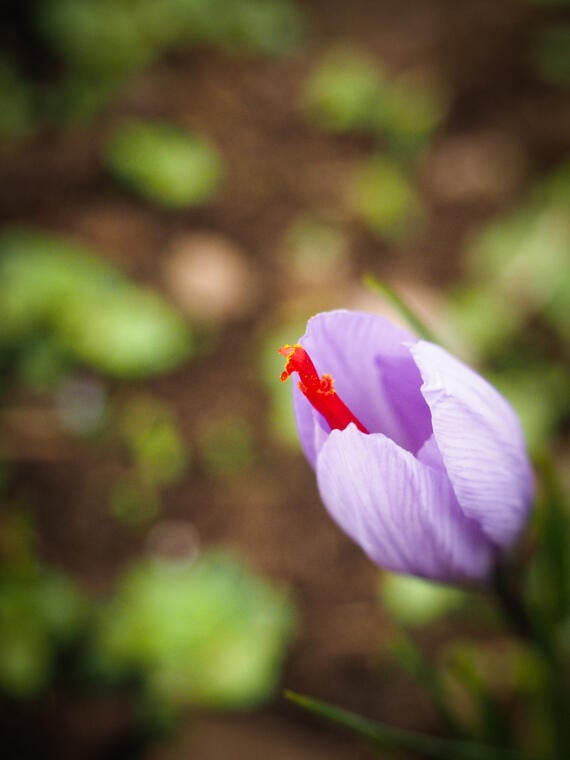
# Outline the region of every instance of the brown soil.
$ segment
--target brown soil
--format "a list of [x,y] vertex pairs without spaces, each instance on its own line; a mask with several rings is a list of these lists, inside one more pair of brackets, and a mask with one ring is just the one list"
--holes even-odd
[[[362,271],[370,270],[389,281],[403,280],[440,290],[461,276],[463,243],[482,221],[515,204],[531,180],[561,158],[570,149],[570,101],[535,78],[528,62],[528,40],[545,13],[519,0],[410,0],[403,2],[368,0],[305,0],[314,30],[304,49],[278,62],[237,59],[206,51],[172,55],[132,83],[116,105],[89,128],[45,134],[1,157],[0,219],[5,225],[24,224],[72,235],[98,249],[131,276],[166,292],[162,258],[182,236],[197,231],[217,232],[244,250],[261,285],[254,313],[230,321],[215,352],[149,384],[152,391],[172,404],[190,446],[205,414],[236,408],[256,423],[257,458],[247,474],[217,481],[194,465],[183,482],[167,492],[162,518],[191,520],[203,546],[223,544],[239,552],[256,569],[292,589],[299,608],[301,625],[282,684],[390,723],[428,731],[439,728],[430,707],[404,676],[385,678],[379,654],[387,626],[375,601],[377,571],[332,523],[321,506],[313,476],[303,459],[275,445],[262,418],[268,403],[251,357],[262,329],[294,302],[277,255],[287,227],[301,212],[318,212],[345,224],[350,240],[352,274],[340,288],[304,298],[307,316],[321,306],[351,302]],[[430,215],[420,234],[400,248],[377,242],[345,214],[342,197],[345,178],[355,160],[371,153],[368,140],[324,135],[307,125],[298,105],[301,84],[321,52],[337,41],[350,40],[380,58],[395,72],[417,65],[437,72],[453,98],[450,116],[420,171],[420,186]],[[109,516],[104,502],[109,463],[94,448],[67,440],[54,455],[53,442],[31,446],[17,467],[18,482],[36,505],[42,554],[51,564],[66,570],[93,592],[104,591],[127,561],[145,549],[146,532],[132,532]],[[112,182],[99,162],[99,149],[106,134],[125,114],[160,117],[209,135],[223,154],[229,178],[218,201],[200,211],[167,212],[134,199]],[[144,752],[147,760],[193,757],[207,760],[348,759],[373,757],[365,746],[342,731],[308,718],[278,697],[258,714],[201,715],[189,720],[171,744]],[[6,711],[4,735],[28,742],[27,757],[113,758],[110,746],[127,719],[129,709],[119,700],[91,699],[77,702],[54,694],[41,705]],[[483,185],[471,172],[505,158],[501,145],[513,150],[513,180],[501,184],[504,173]],[[457,144],[472,157],[452,171]],[[130,390],[118,384],[112,391],[118,397]]]

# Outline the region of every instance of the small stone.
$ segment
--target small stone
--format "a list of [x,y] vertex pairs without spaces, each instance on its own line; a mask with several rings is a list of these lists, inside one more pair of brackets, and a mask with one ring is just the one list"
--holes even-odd
[[200,550],[200,542],[198,534],[193,524],[187,521],[174,519],[159,521],[150,531],[147,538],[147,548],[152,557],[159,560],[192,562],[197,558]]
[[219,322],[234,318],[239,318],[249,313],[255,303],[257,292],[257,282],[245,252],[228,239],[220,235],[207,233],[200,233],[186,236],[177,240],[164,264],[163,274],[166,285],[179,308],[190,318],[205,322]]
[[449,138],[433,149],[426,161],[423,173],[429,190],[442,202],[456,204],[470,204],[479,202],[494,203],[502,202],[509,199],[518,187],[525,169],[525,160],[520,147],[505,134],[498,132],[486,132]]

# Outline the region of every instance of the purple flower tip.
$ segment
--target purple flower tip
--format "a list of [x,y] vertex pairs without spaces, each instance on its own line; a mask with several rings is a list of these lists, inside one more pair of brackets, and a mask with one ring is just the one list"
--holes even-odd
[[283,350],[289,361],[281,379],[297,371],[301,382],[294,389],[294,409],[302,448],[316,474],[322,500],[333,518],[377,565],[391,570],[447,582],[460,583],[486,580],[499,556],[515,542],[528,518],[533,496],[533,477],[519,421],[509,403],[483,378],[439,346],[423,341],[378,315],[340,310],[313,316],[298,345]]

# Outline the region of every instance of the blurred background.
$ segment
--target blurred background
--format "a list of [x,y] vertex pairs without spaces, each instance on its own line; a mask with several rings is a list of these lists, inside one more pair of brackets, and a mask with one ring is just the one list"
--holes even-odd
[[[561,479],[568,481],[570,242],[570,11],[568,0],[160,0],[10,0],[3,9],[0,37],[0,720],[3,758],[334,759],[373,757],[370,751],[344,732],[303,715],[280,696],[286,686],[405,728],[445,733],[444,688],[473,736],[500,743],[510,736],[540,749],[544,731],[541,708],[532,709],[538,674],[531,657],[504,638],[496,610],[482,596],[462,610],[463,594],[379,573],[328,519],[296,440],[288,387],[279,383],[281,344],[298,340],[310,315],[336,306],[394,313],[392,290],[383,297],[369,285],[375,277],[408,302],[447,346],[485,371],[520,410],[532,454],[550,452]],[[535,561],[534,594],[554,594],[544,581],[548,557]],[[439,683],[425,669],[427,656],[438,663]]]

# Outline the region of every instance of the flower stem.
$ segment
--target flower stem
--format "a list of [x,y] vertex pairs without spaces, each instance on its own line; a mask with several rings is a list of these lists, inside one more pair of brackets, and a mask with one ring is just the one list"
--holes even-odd
[[539,650],[545,659],[551,660],[552,654],[551,648],[538,629],[533,619],[529,613],[521,597],[513,587],[508,576],[505,565],[499,564],[496,569],[492,582],[492,589],[506,619],[514,633],[528,644]]
[[553,732],[557,750],[557,757],[570,759],[570,725],[568,719],[570,712],[570,694],[567,685],[564,681],[564,668],[559,654],[551,638],[538,619],[534,618],[525,605],[522,597],[511,584],[505,565],[499,565],[496,571],[492,583],[492,587],[496,598],[513,632],[529,646],[533,648],[541,658],[545,666],[547,675],[547,698],[553,725]]

